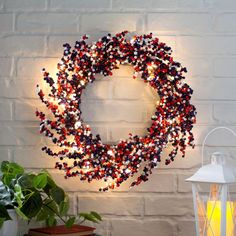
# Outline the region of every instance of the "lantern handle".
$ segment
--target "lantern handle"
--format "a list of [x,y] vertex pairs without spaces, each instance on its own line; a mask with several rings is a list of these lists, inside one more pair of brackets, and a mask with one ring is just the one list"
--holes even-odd
[[204,139],[201,152],[202,158],[202,165],[203,167],[204,155],[204,149],[206,141],[209,136],[210,135],[217,130],[222,129],[224,129],[228,131],[236,137],[236,133],[231,129],[227,127],[223,126],[219,126],[221,127],[217,127],[208,132],[205,138]]

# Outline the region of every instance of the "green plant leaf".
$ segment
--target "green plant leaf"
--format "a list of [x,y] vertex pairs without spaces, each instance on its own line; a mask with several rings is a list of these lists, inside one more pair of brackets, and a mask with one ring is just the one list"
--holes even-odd
[[0,218],[0,230],[1,228],[2,227],[5,220],[4,218]]
[[7,161],[3,161],[1,165],[2,176],[2,180],[5,185],[9,186],[12,180],[16,178],[17,175],[20,175],[24,173],[24,168],[17,164],[18,163],[11,162],[11,163]]
[[13,174],[8,173],[8,174],[3,175],[2,180],[6,186],[9,186],[11,182],[16,176],[17,175]]
[[56,219],[53,217],[49,217],[48,219],[47,217],[46,224],[49,228],[50,227],[55,226],[57,223]]
[[39,212],[36,217],[36,220],[39,221],[43,221],[47,219],[48,217],[48,213],[45,209],[44,206]]
[[41,208],[43,204],[41,196],[39,192],[33,192],[23,204],[23,206],[19,209],[29,218],[31,218],[37,215]]
[[21,208],[15,208],[16,212],[21,218],[25,220],[29,220],[29,218],[19,209]]
[[65,224],[67,228],[68,228],[72,227],[74,223],[76,218],[73,216],[71,217],[69,217],[69,218],[66,222]]
[[101,215],[96,212],[92,211],[89,213],[94,216],[94,217],[100,221],[102,221],[102,219]]
[[7,211],[6,207],[2,205],[0,205],[0,212],[1,218],[4,218],[4,220],[12,220],[10,216]]
[[2,161],[1,166],[1,171],[2,173],[6,173],[8,170],[9,161]]
[[87,220],[95,223],[98,223],[98,220],[90,213],[86,213],[83,212],[79,213],[79,216],[83,218],[85,219],[83,220]]
[[69,209],[69,201],[67,198],[66,200],[61,202],[59,206],[59,212],[61,216],[62,216],[66,215]]
[[45,187],[44,188],[45,193],[49,196],[50,196],[50,190],[55,187],[57,186],[53,180],[48,172],[46,172],[48,176],[47,177],[47,183]]
[[46,186],[47,182],[47,174],[45,173],[40,173],[40,174],[34,177],[33,180],[33,186],[38,189],[42,189]]
[[23,189],[31,188],[33,187],[33,183],[32,183],[35,176],[36,175],[31,173],[27,173],[25,174],[24,174],[18,177],[17,182],[21,187]]
[[54,216],[52,215],[56,214],[54,213],[59,214],[58,206],[55,201],[51,199],[47,199],[43,204],[44,204],[43,206],[46,211],[47,211],[48,215]]
[[23,174],[24,172],[24,168],[18,164],[14,162],[10,162],[8,166],[10,170],[8,170],[8,172],[12,172],[16,174]]
[[7,186],[4,185],[2,181],[0,181],[0,205],[5,205],[3,206],[12,205],[11,196],[10,191]]
[[54,187],[50,190],[50,194],[52,198],[58,205],[63,201],[64,201],[65,197],[65,193],[63,189],[57,186],[55,187]]
[[19,184],[15,184],[14,189],[14,199],[17,203],[19,208],[22,207],[24,196],[22,192],[21,186]]

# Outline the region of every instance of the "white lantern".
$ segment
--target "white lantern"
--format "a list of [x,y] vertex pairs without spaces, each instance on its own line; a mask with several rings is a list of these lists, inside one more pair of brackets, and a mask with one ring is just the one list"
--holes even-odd
[[[196,236],[236,236],[236,227],[235,223],[236,215],[236,202],[233,201],[230,192],[233,184],[236,184],[236,169],[231,165],[227,165],[225,155],[219,152],[214,152],[211,157],[211,163],[207,165],[203,165],[194,175],[186,180],[192,183],[192,187],[193,199],[195,216]],[[236,137],[236,134],[231,130],[227,128],[223,127],[218,127],[210,132],[206,137],[203,143],[203,149],[208,135],[217,129],[224,128],[231,131]]]

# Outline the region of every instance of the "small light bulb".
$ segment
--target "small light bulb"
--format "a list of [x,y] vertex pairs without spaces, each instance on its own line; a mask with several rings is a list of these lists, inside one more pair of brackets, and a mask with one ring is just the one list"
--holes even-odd
[[75,129],[79,129],[77,128],[81,127],[81,123],[82,122],[78,121],[75,123]]

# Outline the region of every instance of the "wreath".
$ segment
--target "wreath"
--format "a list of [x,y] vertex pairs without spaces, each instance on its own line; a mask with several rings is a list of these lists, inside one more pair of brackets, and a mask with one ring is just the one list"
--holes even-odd
[[[152,34],[138,35],[128,39],[126,30],[113,36],[108,34],[92,44],[88,44],[86,35],[76,42],[73,50],[68,43],[64,44],[64,54],[57,66],[57,79],[53,79],[45,69],[43,69],[44,80],[48,83],[50,90],[46,97],[41,88],[37,84],[37,92],[41,100],[53,114],[53,119],[47,119],[45,113],[37,110],[36,115],[41,120],[40,127],[40,132],[51,139],[53,143],[60,147],[60,151],[56,152],[46,146],[41,149],[49,155],[58,158],[55,167],[65,171],[65,178],[79,176],[81,181],[103,180],[107,183],[99,191],[105,191],[117,187],[136,173],[140,173],[136,179],[132,182],[131,187],[148,180],[153,168],[157,167],[160,161],[163,150],[167,145],[171,147],[171,151],[165,161],[166,165],[173,161],[178,152],[185,156],[186,145],[194,147],[194,139],[192,131],[193,125],[196,121],[196,109],[190,102],[193,91],[184,81],[184,73],[188,71],[180,63],[173,60],[171,48],[152,36]],[[155,113],[151,118],[151,125],[147,130],[147,135],[142,137],[130,134],[128,138],[120,141],[114,145],[104,144],[99,135],[92,135],[90,125],[84,123],[81,117],[82,112],[80,106],[82,93],[88,84],[94,82],[98,73],[107,76],[111,76],[114,69],[118,69],[120,64],[127,64],[132,66],[134,70],[133,79],[139,75],[143,81],[155,89],[160,98],[159,103],[156,107]]]

